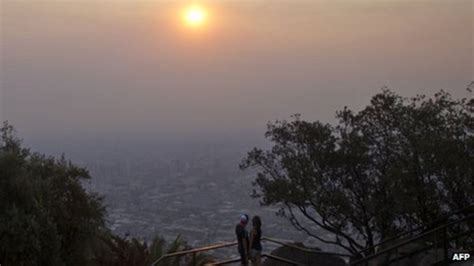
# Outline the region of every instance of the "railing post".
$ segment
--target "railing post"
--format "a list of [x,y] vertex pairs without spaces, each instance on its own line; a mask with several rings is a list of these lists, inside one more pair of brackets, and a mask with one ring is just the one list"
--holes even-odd
[[444,259],[445,265],[447,265],[449,264],[448,251],[448,236],[447,227],[446,225],[443,229],[443,234],[444,252]]
[[193,260],[192,258],[193,262],[193,266],[196,266],[196,252],[193,252]]

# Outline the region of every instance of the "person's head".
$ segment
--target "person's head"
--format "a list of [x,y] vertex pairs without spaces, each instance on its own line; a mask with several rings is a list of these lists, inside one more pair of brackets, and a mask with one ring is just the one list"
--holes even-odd
[[259,216],[254,216],[252,219],[252,223],[253,227],[257,228],[258,229],[262,228],[261,227],[261,220]]
[[246,214],[242,214],[240,217],[240,224],[244,226],[246,226],[247,225],[249,220],[249,216]]

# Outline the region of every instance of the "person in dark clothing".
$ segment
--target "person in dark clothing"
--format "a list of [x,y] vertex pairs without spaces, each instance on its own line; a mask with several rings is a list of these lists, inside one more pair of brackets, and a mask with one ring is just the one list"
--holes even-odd
[[261,220],[259,216],[254,216],[252,220],[252,229],[250,233],[250,258],[252,262],[252,265],[259,266],[261,265],[261,251],[262,253],[261,237],[262,233],[261,228]]
[[235,230],[236,235],[238,243],[238,251],[240,255],[241,261],[241,265],[248,265],[249,255],[249,250],[248,233],[246,229],[246,226],[248,222],[249,218],[247,214],[243,214],[240,218],[240,222],[236,225]]

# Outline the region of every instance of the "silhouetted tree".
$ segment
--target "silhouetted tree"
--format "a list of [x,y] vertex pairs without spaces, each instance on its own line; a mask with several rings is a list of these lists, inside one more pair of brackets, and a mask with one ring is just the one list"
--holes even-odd
[[[90,177],[86,169],[77,166],[66,160],[64,156],[59,159],[31,152],[21,146],[21,141],[15,136],[13,127],[5,122],[0,131],[0,265],[109,265],[146,266],[167,253],[185,250],[190,248],[180,236],[168,244],[161,237],[155,237],[150,246],[145,242],[134,238],[120,237],[112,234],[104,225],[104,208],[100,197],[83,189],[81,181]],[[163,265],[167,266],[178,265],[191,265],[192,261],[190,256],[182,256],[166,260]],[[213,261],[211,257],[200,253],[196,258],[197,266]]]
[[[373,252],[371,247],[383,240],[419,226],[431,227],[433,221],[452,212],[462,210],[467,206],[474,204],[474,121],[473,117],[474,99],[454,99],[444,91],[435,94],[433,98],[419,96],[409,99],[405,98],[385,89],[374,97],[366,108],[357,113],[346,108],[336,114],[340,122],[335,126],[317,121],[311,122],[303,121],[298,114],[290,121],[277,121],[268,125],[266,136],[274,145],[270,150],[254,148],[241,163],[241,169],[253,168],[257,170],[254,195],[260,198],[262,205],[280,205],[280,214],[288,218],[296,228],[325,243],[337,245],[354,254],[361,250],[368,249],[367,253]],[[315,232],[313,225],[331,234],[327,237]],[[459,215],[469,215],[467,210]]]
[[20,141],[14,135],[14,128],[5,122],[1,130],[0,157],[0,264],[5,265],[82,265],[86,264],[91,253],[90,245],[95,239],[96,232],[103,227],[104,209],[98,196],[85,191],[81,184],[81,180],[89,178],[89,174],[86,170],[67,161],[63,157],[58,159],[31,152],[27,149],[22,147]]

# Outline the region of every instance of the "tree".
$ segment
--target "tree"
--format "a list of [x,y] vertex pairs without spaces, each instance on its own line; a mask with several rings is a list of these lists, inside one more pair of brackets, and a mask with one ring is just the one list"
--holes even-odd
[[6,122],[1,130],[0,157],[0,264],[5,265],[83,265],[88,262],[92,253],[90,246],[96,239],[97,232],[103,228],[104,222],[104,208],[99,197],[94,194],[86,192],[82,186],[81,181],[90,177],[86,169],[77,166],[68,161],[63,156],[59,159],[31,152],[21,146],[21,141],[14,136],[14,128]]
[[[105,208],[102,204],[102,200],[98,195],[85,191],[80,182],[90,178],[88,171],[69,162],[63,156],[59,159],[39,154],[22,147],[21,142],[15,135],[14,127],[5,122],[0,132],[0,265],[110,265],[145,266],[167,253],[185,250],[190,248],[179,235],[172,243],[168,244],[161,237],[155,237],[150,246],[146,242],[133,238],[129,239],[112,234],[104,225]],[[165,261],[165,265],[191,265],[191,256],[182,256]],[[200,253],[196,258],[197,266],[212,262],[212,258]]]
[[[254,148],[241,163],[241,169],[256,169],[257,175],[254,185],[254,196],[259,198],[263,205],[280,205],[280,214],[288,218],[296,228],[325,243],[339,246],[354,255],[365,249],[365,255],[372,253],[375,244],[416,227],[431,227],[433,221],[474,204],[474,117],[474,99],[454,99],[444,91],[437,93],[431,99],[421,95],[407,100],[385,88],[372,98],[369,106],[357,113],[345,108],[337,113],[338,123],[334,126],[326,123],[303,121],[297,114],[292,121],[278,121],[269,124],[265,137],[274,144],[270,150]],[[330,233],[333,237],[324,237],[311,229],[311,225]],[[465,211],[458,215],[465,216],[473,212]]]

